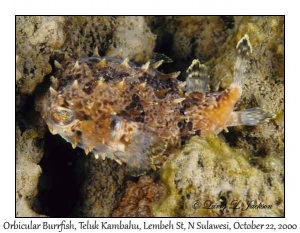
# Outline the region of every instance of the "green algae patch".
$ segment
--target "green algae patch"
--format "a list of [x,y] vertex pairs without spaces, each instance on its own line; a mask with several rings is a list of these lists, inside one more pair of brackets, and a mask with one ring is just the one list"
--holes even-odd
[[[261,161],[253,164],[250,154],[246,150],[240,149],[232,148],[216,136],[211,136],[204,138],[194,137],[186,144],[182,150],[172,154],[162,168],[161,175],[162,180],[168,188],[169,192],[165,199],[153,206],[153,216],[188,216],[193,217],[228,216],[283,216],[283,184],[282,180],[283,170],[280,169],[281,160],[269,154],[268,159],[261,159]],[[240,209],[231,209],[237,202]],[[226,208],[223,207],[225,202]]]

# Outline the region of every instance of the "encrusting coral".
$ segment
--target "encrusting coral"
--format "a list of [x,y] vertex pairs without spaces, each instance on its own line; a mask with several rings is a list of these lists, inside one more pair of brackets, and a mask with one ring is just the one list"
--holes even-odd
[[34,204],[35,198],[39,190],[37,189],[39,177],[42,171],[40,166],[38,164],[41,159],[43,154],[42,147],[35,142],[40,140],[43,134],[33,129],[24,131],[23,134],[18,127],[16,130],[16,210],[17,208],[16,216],[21,217],[37,217],[44,216],[38,214],[31,209]]
[[144,17],[140,16],[136,16],[128,17],[118,17],[116,20],[116,24],[120,26],[114,31],[113,36],[114,40],[105,54],[109,56],[114,56],[118,54],[121,49],[123,56],[128,58],[136,62],[146,62],[152,57],[156,39],[156,36],[152,33],[150,29],[146,23]]
[[[194,137],[186,144],[182,150],[172,154],[169,159],[162,167],[161,175],[163,182],[168,188],[168,193],[166,198],[153,206],[153,215],[157,217],[166,216],[205,217],[211,216],[228,217],[238,216],[257,217],[274,217],[283,216],[284,212],[284,187],[282,182],[284,174],[284,169],[282,161],[275,158],[269,157],[261,167],[252,166],[251,157],[246,150],[230,148],[227,144],[215,136],[210,136],[205,138]],[[211,207],[224,204],[228,208]],[[239,201],[238,209],[232,209]],[[266,207],[259,209],[258,205]]]
[[136,184],[134,181],[128,181],[127,184],[126,191],[123,197],[121,202],[116,210],[115,209],[112,215],[114,217],[152,217],[152,208],[153,204],[158,203],[166,194],[166,189],[162,182],[158,181],[159,182],[154,182],[153,178],[146,176],[141,176]]

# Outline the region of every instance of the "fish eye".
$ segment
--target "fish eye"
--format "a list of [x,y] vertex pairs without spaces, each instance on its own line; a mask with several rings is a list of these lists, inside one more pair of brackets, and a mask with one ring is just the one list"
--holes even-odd
[[50,114],[51,119],[54,123],[58,125],[65,126],[73,122],[75,118],[75,114],[74,111],[71,110],[66,108],[57,106],[51,109]]

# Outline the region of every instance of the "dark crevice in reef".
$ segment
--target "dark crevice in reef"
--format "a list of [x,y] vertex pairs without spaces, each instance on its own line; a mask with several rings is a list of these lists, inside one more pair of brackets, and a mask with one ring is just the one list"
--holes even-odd
[[46,215],[50,217],[71,217],[77,210],[81,195],[81,188],[86,176],[83,167],[87,160],[87,159],[84,153],[81,149],[72,149],[71,145],[58,135],[51,135],[48,131],[45,135],[44,148],[44,154],[40,164],[42,170],[42,174],[39,178],[38,189],[38,193],[35,200],[34,206],[34,210],[38,213]]
[[227,133],[222,132],[221,134],[224,136],[225,140],[230,146],[231,147],[235,147],[237,146],[237,142],[238,138],[242,136],[241,133],[233,128],[229,127]]
[[[171,58],[174,61],[171,63],[164,63],[160,66],[158,70],[163,72],[166,73],[174,72],[179,70],[179,67],[176,66],[177,62],[175,59],[174,59],[172,50],[173,36],[171,33],[165,32],[164,34],[160,35],[161,36],[157,38],[155,47],[154,49],[155,53],[162,54],[163,54]],[[179,79],[181,76],[180,74],[180,76]]]
[[234,17],[232,16],[220,16],[220,18],[224,23],[225,25],[224,30],[233,29],[234,29],[235,24]]
[[34,110],[34,100],[33,96],[25,95],[17,95],[16,98],[16,126],[20,128],[21,132],[23,132],[28,129],[34,128],[38,122],[37,119],[38,116]]
[[[164,17],[156,17],[157,20],[156,20],[149,25],[148,25],[151,29],[152,32],[157,35],[157,38],[155,44],[154,52],[159,54],[163,54],[167,56],[173,60],[173,62],[171,63],[164,63],[160,66],[158,70],[167,73],[183,70],[187,67],[189,61],[187,61],[183,59],[179,59],[174,57],[173,45],[174,41],[174,34],[164,29],[166,23],[167,24],[168,23]],[[184,75],[181,74],[178,78],[181,81],[185,80]]]

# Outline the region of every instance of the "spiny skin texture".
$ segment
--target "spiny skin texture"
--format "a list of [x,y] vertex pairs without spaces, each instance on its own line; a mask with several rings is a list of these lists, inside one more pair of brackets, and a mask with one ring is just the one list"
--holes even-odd
[[75,59],[65,59],[61,64],[55,62],[57,71],[48,92],[38,101],[37,107],[52,133],[61,135],[64,139],[71,143],[74,148],[77,146],[83,148],[87,153],[92,152],[97,156],[106,157],[113,159],[120,163],[127,163],[127,167],[131,175],[141,175],[150,169],[156,163],[153,158],[163,154],[168,147],[180,146],[182,142],[193,135],[217,134],[228,126],[245,124],[254,125],[261,122],[269,117],[265,112],[253,109],[246,112],[233,112],[234,107],[242,92],[243,74],[251,49],[249,38],[245,36],[238,45],[237,49],[238,53],[234,81],[228,88],[221,92],[205,94],[208,75],[205,67],[195,60],[187,71],[188,75],[186,83],[175,79],[180,73],[164,74],[155,69],[163,62],[149,63],[140,66],[120,57],[95,57]]

